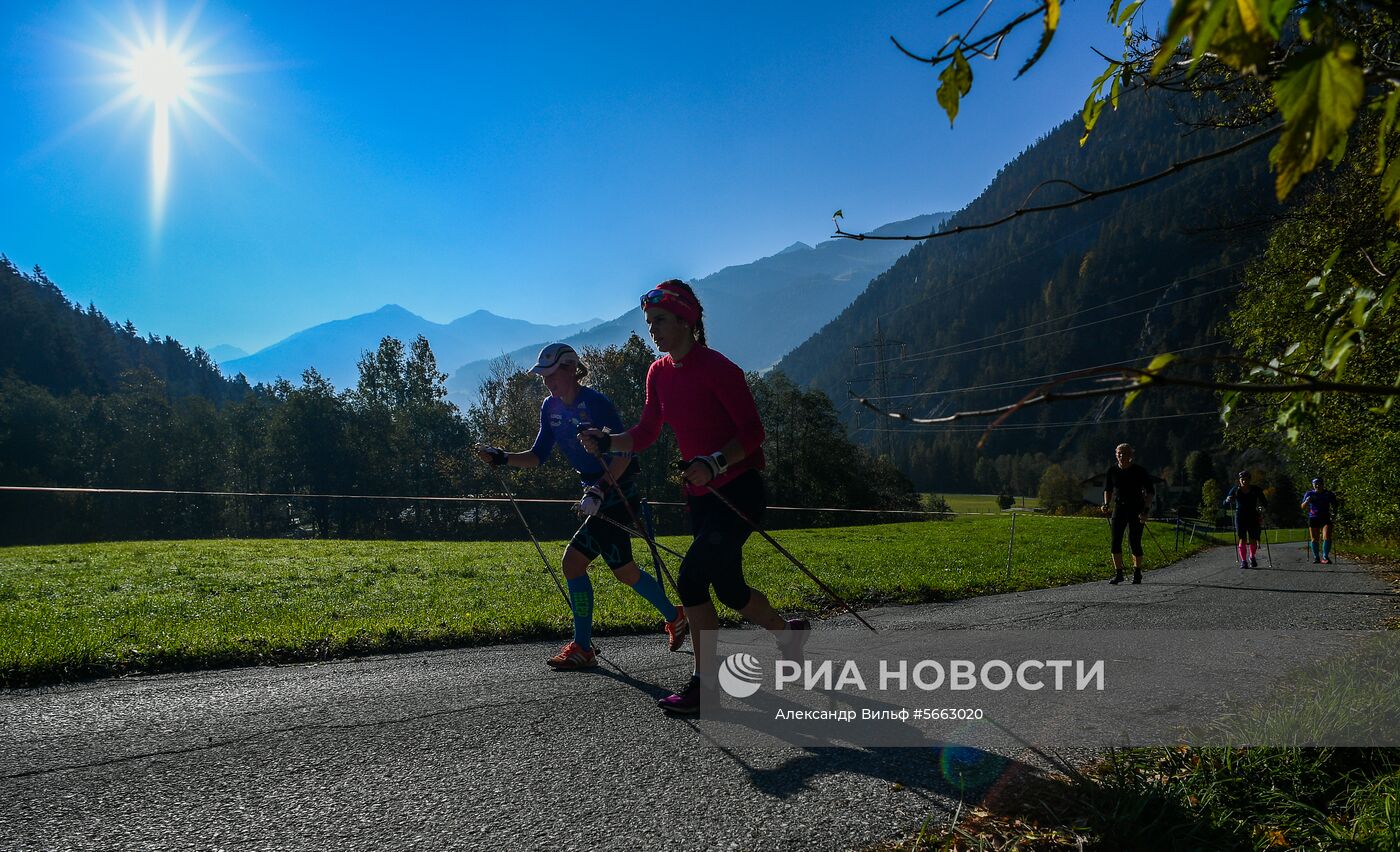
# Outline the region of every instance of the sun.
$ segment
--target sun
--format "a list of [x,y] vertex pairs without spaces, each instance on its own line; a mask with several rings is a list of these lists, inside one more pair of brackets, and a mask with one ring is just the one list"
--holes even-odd
[[194,39],[203,3],[196,2],[172,33],[167,31],[164,3],[157,2],[149,11],[149,21],[133,5],[127,4],[128,24],[123,29],[95,12],[96,19],[111,40],[107,46],[78,45],[80,49],[100,60],[110,70],[96,79],[118,91],[70,130],[74,131],[125,108],[150,119],[149,168],[151,219],[153,230],[158,232],[162,226],[170,183],[173,157],[171,133],[172,120],[183,125],[182,116],[187,113],[197,116],[251,161],[252,156],[205,104],[214,97],[228,98],[228,94],[212,83],[215,78],[262,69],[259,65],[224,62],[209,65],[201,60],[217,44],[218,38]]
[[131,83],[142,96],[154,105],[165,106],[180,102],[190,94],[190,62],[169,44],[152,44],[142,48],[131,57],[130,75]]

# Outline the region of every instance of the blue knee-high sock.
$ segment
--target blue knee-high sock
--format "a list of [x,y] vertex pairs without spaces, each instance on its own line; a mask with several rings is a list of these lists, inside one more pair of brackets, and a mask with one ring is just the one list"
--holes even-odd
[[574,642],[587,651],[591,648],[592,615],[594,598],[592,585],[588,574],[579,577],[567,579],[567,584],[570,595],[573,614]]
[[1330,558],[1331,543],[1330,539],[1324,539],[1322,542],[1322,558]]
[[667,622],[672,621],[677,617],[677,610],[667,597],[664,590],[654,577],[645,571],[639,569],[639,580],[631,586],[634,591],[654,606]]
[[1315,540],[1309,540],[1309,548],[1312,556],[1316,558],[1320,556],[1319,542]]

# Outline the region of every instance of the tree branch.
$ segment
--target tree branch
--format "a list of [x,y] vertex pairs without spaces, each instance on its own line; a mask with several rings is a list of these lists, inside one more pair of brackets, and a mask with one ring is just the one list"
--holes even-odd
[[969,225],[960,225],[948,230],[921,235],[879,235],[846,232],[836,223],[834,237],[854,240],[919,241],[950,236],[970,231],[993,228],[1025,215],[1064,209],[1143,186],[1176,174],[1199,164],[1230,155],[1272,137],[1282,130],[1281,124],[1252,135],[1239,142],[1216,151],[1173,163],[1163,171],[1120,185],[1100,190],[1085,190],[1065,179],[1051,179],[1038,184],[1027,197],[1027,202],[1042,187],[1056,183],[1069,185],[1082,195],[1067,201],[1028,207],[1024,203],[1012,212],[995,220]]
[[1048,5],[1043,1],[1034,8],[1012,20],[996,31],[980,38],[974,42],[967,42],[961,37],[950,38],[941,51],[930,57],[920,56],[905,48],[894,35],[890,37],[891,42],[910,59],[935,67],[951,60],[954,54],[946,52],[946,45],[957,41],[959,47],[971,52],[981,52],[987,45],[1001,40],[1012,31],[1027,21],[1043,15]]
[[[1042,384],[1014,403],[987,409],[958,411],[941,417],[921,418],[882,409],[867,398],[849,393],[862,406],[882,416],[919,425],[936,425],[971,418],[996,416],[978,441],[978,448],[982,447],[993,430],[1016,412],[1029,407],[1063,401],[1125,395],[1157,386],[1177,386],[1216,391],[1235,391],[1253,394],[1289,394],[1299,392],[1348,393],[1366,396],[1400,396],[1400,385],[1377,385],[1327,381],[1281,370],[1275,366],[1243,356],[1218,356],[1194,361],[1230,361],[1254,365],[1300,380],[1293,382],[1272,384],[1227,382],[1168,375],[1161,371],[1121,366],[1100,367],[1064,374]],[[1067,383],[1088,378],[1104,380],[1122,379],[1126,380],[1106,387],[1077,391],[1060,392],[1055,389]]]

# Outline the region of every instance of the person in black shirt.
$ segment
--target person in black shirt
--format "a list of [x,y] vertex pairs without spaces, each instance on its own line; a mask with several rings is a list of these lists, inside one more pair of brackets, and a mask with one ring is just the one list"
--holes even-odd
[[1133,584],[1142,582],[1141,566],[1143,553],[1141,541],[1149,505],[1155,492],[1152,476],[1142,467],[1133,463],[1134,453],[1130,444],[1122,443],[1115,448],[1116,464],[1108,470],[1105,478],[1103,512],[1110,515],[1111,539],[1111,552],[1115,573],[1110,583],[1115,585],[1124,581],[1122,549],[1123,534],[1127,530],[1134,569]]
[[1221,504],[1227,508],[1233,507],[1237,546],[1237,554],[1240,560],[1240,568],[1257,568],[1257,551],[1261,535],[1262,516],[1267,503],[1261,490],[1250,485],[1250,472],[1241,470],[1238,475],[1238,484],[1232,488]]

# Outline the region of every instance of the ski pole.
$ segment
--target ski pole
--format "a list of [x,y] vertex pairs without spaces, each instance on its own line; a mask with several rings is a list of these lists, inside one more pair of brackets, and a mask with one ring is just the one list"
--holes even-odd
[[1170,561],[1166,557],[1165,553],[1157,539],[1148,522],[1144,521],[1143,525],[1144,529],[1148,531],[1149,536],[1158,550],[1163,559],[1165,564]]
[[867,621],[848,603],[838,595],[826,584],[790,553],[775,539],[741,511],[727,498],[713,487],[705,485],[706,490],[737,516],[757,532],[800,570],[816,583],[829,597],[842,606],[872,632],[879,632]]
[[[626,508],[634,528],[640,530],[642,525],[625,494],[616,479],[612,476],[608,461],[601,453],[593,452],[592,454],[602,466],[603,476],[607,483],[615,492]],[[651,537],[642,535],[648,545],[654,561],[670,581],[672,588],[679,594],[679,590],[674,579],[661,561],[656,544]],[[586,427],[580,426],[578,431],[582,433]],[[599,514],[603,510],[600,505]]]
[[[654,515],[650,504],[643,498],[638,500],[641,508],[641,518],[643,526],[642,532],[646,535],[649,541],[654,542],[656,537],[653,519]],[[659,558],[654,558],[654,569],[658,583],[662,582],[663,566]]]
[[553,567],[543,550],[541,545],[532,530],[506,482],[504,474],[498,470],[498,476],[503,489],[508,497],[520,520],[527,532],[546,568],[565,601],[572,616],[574,612],[570,598]]
[[1272,560],[1271,550],[1267,533],[1267,528],[1263,532],[1263,536],[1266,547],[1266,552],[1268,559],[1270,569],[1274,568]]
[[[611,518],[601,515],[594,515],[611,525],[633,536],[644,540],[648,539],[648,535]],[[658,542],[652,541],[657,548],[679,559],[684,559],[684,555]]]

